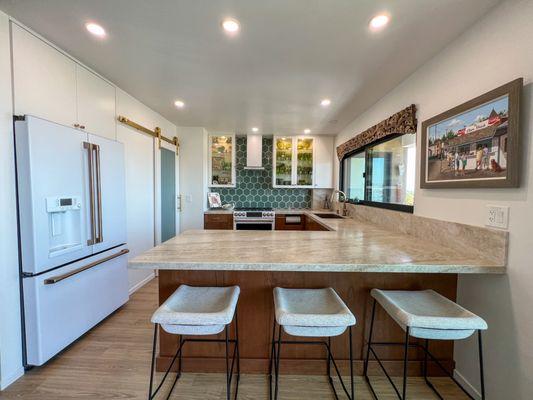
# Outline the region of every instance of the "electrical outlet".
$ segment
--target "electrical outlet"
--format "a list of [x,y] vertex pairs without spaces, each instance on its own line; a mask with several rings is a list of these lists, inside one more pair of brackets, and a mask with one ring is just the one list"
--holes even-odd
[[509,222],[509,207],[505,206],[487,205],[486,225],[492,227],[507,229]]

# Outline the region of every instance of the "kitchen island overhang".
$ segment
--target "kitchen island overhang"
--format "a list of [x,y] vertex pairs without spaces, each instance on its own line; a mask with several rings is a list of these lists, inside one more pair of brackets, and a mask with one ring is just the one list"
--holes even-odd
[[[321,221],[316,219],[331,231],[318,232],[296,231],[239,231],[195,230],[188,231],[154,248],[130,261],[130,268],[159,270],[159,302],[163,303],[181,284],[201,286],[220,286],[239,285],[241,292],[238,309],[241,343],[241,368],[244,373],[267,373],[270,350],[271,325],[274,313],[272,292],[274,287],[303,288],[333,287],[356,316],[357,322],[354,330],[355,372],[361,375],[364,346],[371,309],[370,289],[374,288],[404,290],[432,289],[452,300],[456,300],[458,274],[505,274],[503,258],[483,257],[482,250],[472,251],[446,246],[383,228],[367,222],[349,218],[335,221]],[[323,349],[286,347],[281,362],[284,372],[297,374],[323,374],[326,366]],[[184,354],[184,371],[224,372],[224,356],[209,346],[197,346]],[[402,341],[404,332],[384,313],[378,310],[375,335],[385,341]],[[160,352],[157,359],[157,370],[166,370],[174,354],[179,339],[175,336],[160,331]],[[452,342],[436,341],[432,346],[432,350],[450,372],[454,367]],[[385,348],[381,355],[394,374],[401,373],[403,354],[401,349]],[[332,346],[342,371],[348,372],[348,350],[346,340],[332,338]],[[413,351],[410,375],[421,375],[423,356]],[[501,251],[506,250],[507,238],[504,234],[491,237],[482,245],[494,247],[501,244]],[[378,373],[377,365],[373,361],[370,365],[370,374]],[[430,364],[429,373],[438,376],[440,371]]]

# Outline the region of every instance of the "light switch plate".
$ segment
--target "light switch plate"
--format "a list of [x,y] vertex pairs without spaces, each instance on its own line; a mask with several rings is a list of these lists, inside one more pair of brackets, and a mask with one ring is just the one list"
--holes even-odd
[[487,205],[486,224],[487,226],[504,229],[508,229],[509,219],[509,206]]

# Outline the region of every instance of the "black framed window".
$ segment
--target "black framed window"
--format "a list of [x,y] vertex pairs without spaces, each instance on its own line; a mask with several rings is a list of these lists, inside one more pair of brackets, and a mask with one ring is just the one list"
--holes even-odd
[[416,166],[416,152],[415,135],[408,134],[393,136],[367,146],[345,156],[340,163],[340,189],[346,193],[349,202],[409,212],[413,212],[414,206],[414,197]]

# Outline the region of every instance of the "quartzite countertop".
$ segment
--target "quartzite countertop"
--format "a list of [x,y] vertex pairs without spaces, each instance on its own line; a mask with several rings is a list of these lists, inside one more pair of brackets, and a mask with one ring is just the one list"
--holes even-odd
[[312,211],[297,210],[306,214],[331,230],[329,231],[242,231],[220,230],[189,230],[129,261],[130,267],[140,269],[238,271],[369,272],[421,273],[484,274],[505,272],[505,265],[475,251],[460,250],[413,236],[392,231],[365,221],[351,218],[339,219],[325,219],[315,216]]

